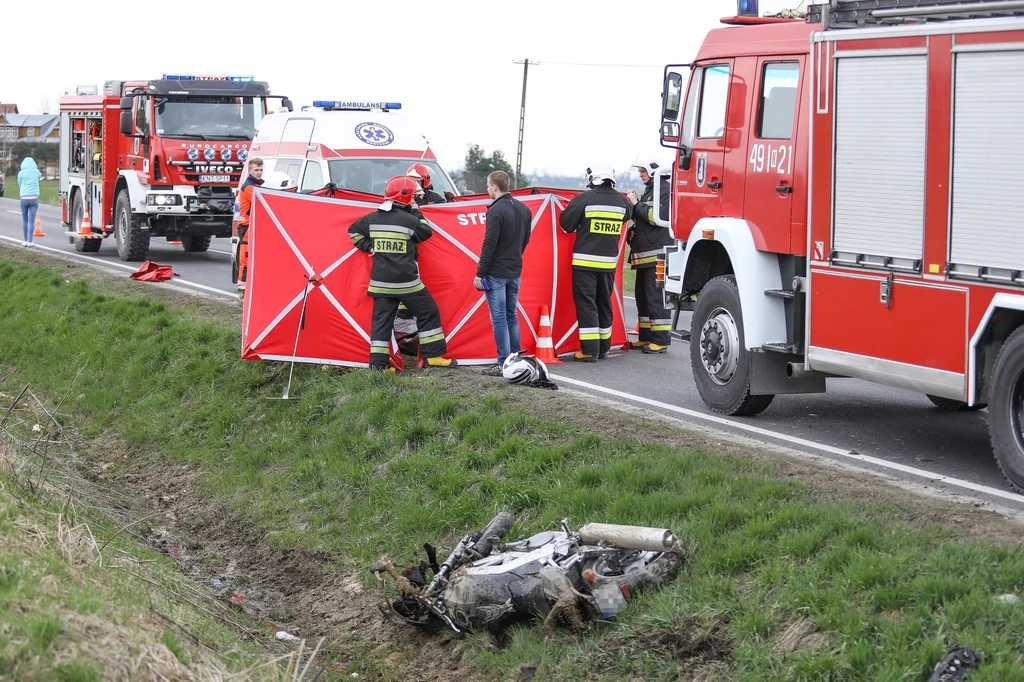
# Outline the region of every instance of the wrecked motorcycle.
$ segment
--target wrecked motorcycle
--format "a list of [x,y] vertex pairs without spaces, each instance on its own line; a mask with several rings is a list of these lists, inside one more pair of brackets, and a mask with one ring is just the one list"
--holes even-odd
[[[611,617],[622,610],[636,592],[660,587],[676,578],[685,557],[681,541],[668,529],[591,523],[574,532],[563,519],[560,531],[545,531],[502,544],[513,523],[513,516],[502,511],[481,531],[467,534],[440,566],[434,546],[424,544],[427,560],[399,570],[387,555],[379,558],[370,568],[380,584],[384,597],[379,609],[391,622],[420,626],[444,624],[455,632],[487,629],[493,632],[512,622],[544,617],[544,627],[551,633],[555,623],[563,623],[577,631],[585,631],[593,620]],[[392,577],[398,597],[389,596],[386,577]]]

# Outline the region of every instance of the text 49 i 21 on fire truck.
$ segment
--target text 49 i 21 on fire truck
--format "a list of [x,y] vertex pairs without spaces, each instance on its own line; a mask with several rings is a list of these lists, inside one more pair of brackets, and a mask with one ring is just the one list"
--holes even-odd
[[699,394],[712,410],[731,415],[753,415],[767,408],[776,394],[824,392],[827,377],[853,377],[922,392],[942,409],[988,409],[990,434],[997,461],[1013,487],[1024,491],[1024,200],[1019,181],[1024,148],[1024,11],[1018,4],[986,0],[879,0],[869,3],[835,0],[809,7],[805,18],[757,17],[756,5],[708,34],[691,65],[665,67],[661,144],[675,150],[675,163],[658,173],[671,176],[670,217],[658,221],[675,232],[676,244],[666,248],[660,264],[667,308],[692,309],[690,360]]

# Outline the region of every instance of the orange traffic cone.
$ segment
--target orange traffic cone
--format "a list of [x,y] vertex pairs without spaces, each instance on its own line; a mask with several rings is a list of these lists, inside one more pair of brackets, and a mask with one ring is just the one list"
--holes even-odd
[[46,236],[42,228],[41,219],[37,213],[35,224],[35,228],[33,233],[33,237],[44,237]]
[[631,336],[638,336],[639,334],[639,321],[638,321],[635,326],[634,330],[628,331],[627,334]]
[[88,207],[84,207],[82,221],[79,232],[79,236],[92,236],[92,231]]
[[551,322],[548,306],[543,306],[542,309],[535,357],[546,364],[564,364],[558,358],[554,351],[551,328]]

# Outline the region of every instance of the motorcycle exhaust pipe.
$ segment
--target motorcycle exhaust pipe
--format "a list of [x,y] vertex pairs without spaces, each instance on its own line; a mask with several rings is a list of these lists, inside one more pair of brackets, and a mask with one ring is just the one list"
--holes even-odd
[[618,548],[642,551],[668,551],[677,543],[677,536],[669,530],[656,528],[631,526],[614,524],[590,523],[580,529],[579,534],[582,544],[591,545],[606,545]]

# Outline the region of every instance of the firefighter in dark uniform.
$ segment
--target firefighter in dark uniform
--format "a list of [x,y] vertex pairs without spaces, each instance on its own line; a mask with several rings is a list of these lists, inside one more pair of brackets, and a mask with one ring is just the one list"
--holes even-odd
[[417,204],[421,206],[430,204],[447,203],[445,197],[433,191],[432,184],[430,178],[430,171],[428,167],[421,163],[414,163],[407,171],[407,176],[413,178],[419,186],[416,199]]
[[[670,344],[671,320],[668,310],[664,308],[662,296],[656,285],[656,267],[657,257],[666,245],[671,245],[674,241],[671,231],[667,228],[656,225],[654,221],[655,211],[660,209],[653,204],[654,172],[659,166],[656,162],[644,163],[637,161],[631,166],[637,169],[645,187],[643,194],[638,198],[634,190],[627,193],[627,200],[633,205],[632,212],[633,225],[628,232],[631,266],[636,272],[635,295],[638,317],[638,340],[631,343],[631,347],[639,349],[648,354],[660,354],[665,352]],[[662,192],[661,199],[664,208],[668,200],[668,192]]]
[[369,368],[381,371],[388,370],[390,362],[390,346],[396,313],[401,302],[418,319],[420,349],[427,365],[433,367],[449,367],[457,365],[455,361],[444,357],[447,349],[438,306],[419,278],[417,245],[432,236],[432,230],[414,203],[414,196],[418,188],[414,180],[406,176],[394,176],[386,185],[383,204],[375,211],[355,221],[347,231],[355,246],[373,257],[368,295],[374,298]]
[[575,197],[560,215],[559,224],[563,231],[576,234],[572,260],[573,274],[573,294],[577,312],[581,350],[575,354],[574,360],[585,362],[595,362],[606,357],[610,349],[613,318],[612,299],[615,271],[618,260],[620,236],[632,209],[626,199],[614,189],[615,181],[612,171],[593,171],[587,169],[591,188]]
[[[416,163],[408,168],[406,175],[416,181],[418,188],[415,196],[415,200],[418,206],[422,206],[432,204],[447,203],[445,198],[432,190],[429,167],[421,163]],[[398,310],[397,317],[404,320],[413,319],[413,315],[406,306],[400,305]]]

